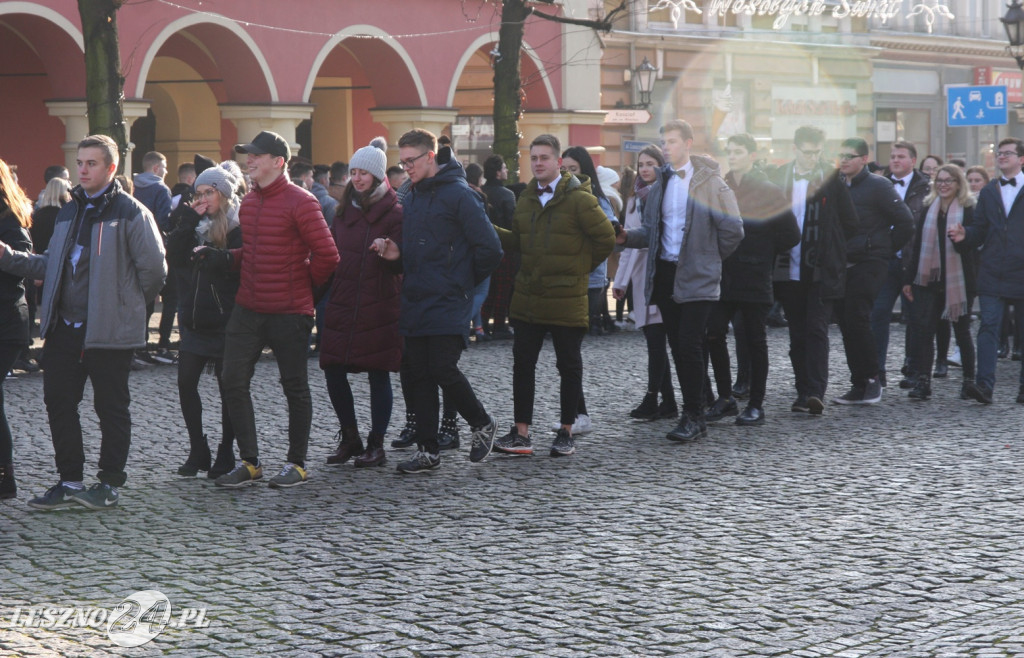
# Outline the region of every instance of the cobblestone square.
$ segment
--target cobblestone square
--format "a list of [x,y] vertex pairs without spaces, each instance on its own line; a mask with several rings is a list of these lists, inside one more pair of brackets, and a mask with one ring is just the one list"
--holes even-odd
[[[639,331],[585,340],[585,391],[595,430],[579,440],[577,454],[564,460],[547,457],[547,425],[557,419],[557,379],[549,343],[540,357],[534,457],[491,456],[482,464],[469,463],[466,424],[462,451],[444,454],[438,472],[401,476],[393,466],[406,451],[390,451],[385,468],[326,467],[337,426],[316,361],[309,361],[315,408],[307,486],[277,492],[262,484],[243,490],[216,490],[210,480],[174,476],[188,449],[177,400],[174,366],[158,366],[132,373],[134,442],[120,508],[106,513],[82,511],[34,512],[24,504],[55,481],[42,397],[42,374],[23,375],[4,384],[20,487],[18,498],[0,505],[3,577],[0,581],[0,654],[18,656],[186,655],[191,656],[495,655],[508,656],[1024,656],[1024,563],[1020,535],[1022,489],[1020,436],[1024,406],[1014,404],[1019,363],[1000,360],[995,403],[989,407],[959,400],[959,369],[935,383],[932,401],[914,403],[892,384],[873,408],[829,405],[823,418],[795,414],[785,328],[769,333],[771,364],[765,427],[742,429],[725,420],[710,427],[708,439],[681,445],[664,440],[673,422],[636,423],[626,416],[644,394],[647,355]],[[206,608],[207,628],[168,628],[144,646],[129,650],[111,643],[104,628],[30,628],[10,624],[16,608],[86,606],[111,609],[138,590],[159,590],[171,601],[173,620],[183,608]],[[511,342],[497,341],[469,348],[461,364],[503,430],[511,421]],[[286,415],[273,358],[259,362],[253,388],[265,471],[277,472],[286,450]],[[82,410],[87,434],[87,483],[93,481],[99,434],[88,391]],[[833,328],[830,397],[845,392],[847,372],[838,332]],[[902,359],[903,328],[893,324],[889,382]],[[204,378],[207,427],[218,417],[214,379]],[[360,419],[369,419],[366,377],[355,377]],[[405,418],[395,376],[395,410],[389,442]]]

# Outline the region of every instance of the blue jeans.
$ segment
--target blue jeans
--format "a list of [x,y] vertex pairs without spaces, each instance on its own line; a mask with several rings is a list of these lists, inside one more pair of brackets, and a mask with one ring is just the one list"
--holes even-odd
[[480,313],[482,306],[488,295],[489,289],[490,277],[486,277],[474,290],[472,313],[473,330],[482,327],[482,318]]
[[[1002,320],[1007,303],[1012,303],[1014,307],[1015,319],[1019,327],[1024,320],[1024,300],[1018,299],[1011,299],[989,295],[979,295],[980,313],[980,325],[977,338],[977,371],[976,382],[990,390],[994,388],[996,366],[998,359],[997,355],[1000,339]],[[1019,380],[1020,387],[1024,387],[1024,361],[1022,361],[1022,368]]]
[[[898,297],[901,301],[901,310],[905,322],[909,325],[909,319],[912,315],[912,303],[902,296],[902,273],[900,259],[892,258],[889,263],[886,276],[871,312],[871,330],[876,344],[879,371],[884,373],[886,368],[892,310]],[[912,351],[910,344],[912,332],[905,332],[905,353],[908,357]]]

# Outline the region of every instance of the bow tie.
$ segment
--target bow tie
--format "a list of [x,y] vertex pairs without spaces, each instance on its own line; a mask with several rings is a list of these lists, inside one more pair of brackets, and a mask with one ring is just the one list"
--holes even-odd
[[1016,178],[1010,179],[1002,178],[1002,176],[999,180],[1000,186],[1010,185],[1016,187],[1017,182]]
[[538,189],[538,196],[546,194],[552,194],[553,190],[551,186],[547,184],[547,186]]
[[815,176],[813,172],[811,172],[804,174],[794,174],[794,180],[797,181],[803,180],[805,181],[809,181],[813,180]]
[[895,185],[905,186],[906,182],[902,179],[892,178],[892,183]]
[[674,172],[681,180],[685,180],[686,176],[686,171],[684,170],[677,170]]

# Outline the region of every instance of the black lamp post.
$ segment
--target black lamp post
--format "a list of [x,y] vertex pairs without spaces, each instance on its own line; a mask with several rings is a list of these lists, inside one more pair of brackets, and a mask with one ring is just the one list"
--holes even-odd
[[635,83],[639,97],[639,103],[628,105],[624,104],[621,100],[617,102],[615,107],[619,108],[638,109],[645,109],[651,104],[651,95],[655,81],[658,68],[651,64],[646,56],[637,68],[632,70],[632,78]]
[[1004,17],[1000,19],[1003,24],[1006,31],[1009,44],[1007,51],[1014,57],[1018,64],[1019,68],[1024,69],[1024,7],[1022,7],[1020,0],[1012,0],[1008,5],[1008,9]]

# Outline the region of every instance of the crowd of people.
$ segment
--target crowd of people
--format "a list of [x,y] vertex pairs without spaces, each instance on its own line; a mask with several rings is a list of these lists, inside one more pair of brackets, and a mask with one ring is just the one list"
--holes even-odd
[[[442,451],[460,448],[459,415],[470,428],[469,460],[480,463],[492,453],[532,455],[537,366],[544,340],[550,336],[559,380],[559,414],[550,448],[552,458],[575,453],[575,437],[592,429],[583,388],[583,339],[625,326],[624,316],[645,335],[648,368],[646,393],[628,416],[642,420],[679,418],[667,439],[686,442],[707,436],[707,424],[734,416],[739,426],[762,426],[769,364],[766,327],[774,306],[786,314],[796,413],[826,413],[830,322],[839,324],[851,387],[831,400],[840,405],[875,405],[886,389],[889,324],[898,299],[908,326],[900,384],[912,401],[930,399],[932,377],[947,377],[949,360],[960,359],[963,399],[992,404],[997,360],[1024,319],[1024,209],[1016,200],[1023,183],[1024,141],[1004,138],[997,151],[999,176],[927,155],[920,163],[913,143],[894,142],[887,166],[878,172],[863,138],[842,139],[833,168],[824,157],[826,134],[809,125],[795,131],[792,161],[774,168],[762,162],[753,136],[738,133],[725,140],[726,174],[713,157],[693,153],[694,133],[689,123],[676,119],[621,172],[597,165],[585,147],[563,147],[554,135],[539,135],[529,144],[531,182],[507,187],[508,168],[499,155],[463,167],[449,138],[415,128],[397,139],[398,165],[388,167],[386,139],[376,138],[345,162],[319,166],[296,156],[282,136],[265,130],[235,149],[246,165],[199,156],[180,167],[175,188],[166,186],[167,160],[158,152],[147,153],[133,182],[117,175],[118,147],[108,136],[88,136],[78,147],[78,185],[72,188],[65,168],[51,168],[34,210],[9,165],[0,160],[0,368],[33,367],[26,351],[37,305],[44,393],[59,481],[27,504],[38,510],[117,507],[131,440],[129,373],[141,360],[175,364],[188,453],[177,473],[188,478],[204,473],[219,487],[244,487],[264,478],[250,385],[257,361],[267,347],[274,353],[288,410],[288,452],[268,486],[285,489],[307,483],[312,404],[307,363],[317,357],[339,426],[327,465],[381,466],[388,460],[384,445],[393,410],[391,373],[398,372],[407,418],[391,448],[417,447],[397,468],[403,474],[439,469]],[[512,339],[513,422],[504,435],[458,364],[471,341]],[[90,379],[101,433],[98,482],[85,487],[83,435],[78,408]],[[204,370],[217,378],[222,413],[214,451],[205,428],[199,384]],[[0,498],[15,498],[14,447],[3,407],[0,381]],[[362,372],[369,378],[370,423],[363,442],[351,378]],[[159,294],[163,303],[156,353],[147,351],[149,317]],[[969,328],[976,300],[981,313],[976,345]],[[170,339],[176,318],[181,340],[175,353]],[[1016,401],[1024,405],[1024,364]],[[608,291],[617,303],[612,320]]]

